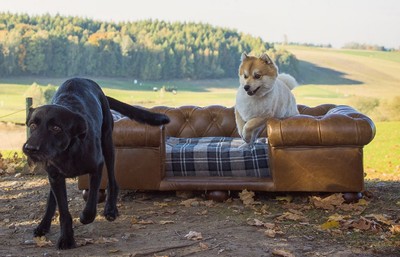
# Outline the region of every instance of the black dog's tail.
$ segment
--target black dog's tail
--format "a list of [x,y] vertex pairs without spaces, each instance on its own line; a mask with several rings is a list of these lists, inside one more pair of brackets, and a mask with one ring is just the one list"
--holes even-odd
[[110,108],[111,109],[116,111],[128,117],[141,123],[144,123],[155,126],[169,123],[170,120],[167,115],[151,112],[147,110],[132,106],[125,103],[119,101],[113,98],[107,96],[108,101]]

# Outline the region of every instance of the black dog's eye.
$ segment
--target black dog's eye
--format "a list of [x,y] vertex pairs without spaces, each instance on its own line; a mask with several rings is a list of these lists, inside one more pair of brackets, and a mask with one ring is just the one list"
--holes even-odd
[[244,74],[244,78],[247,79],[248,77],[248,75]]
[[260,79],[261,77],[261,75],[256,73],[255,75],[254,73],[254,78],[256,79]]
[[37,124],[35,123],[31,123],[29,126],[30,130],[35,130],[37,128]]
[[50,129],[52,133],[56,134],[62,131],[62,130],[59,126],[53,125],[55,126],[51,126]]

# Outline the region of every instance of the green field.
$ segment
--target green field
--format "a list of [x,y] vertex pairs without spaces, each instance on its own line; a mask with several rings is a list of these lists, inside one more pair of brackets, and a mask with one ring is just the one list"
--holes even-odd
[[[314,106],[326,103],[354,105],[356,99],[361,97],[368,98],[377,98],[381,103],[400,95],[400,52],[380,52],[313,48],[292,46],[285,46],[286,49],[295,54],[299,61],[299,80],[302,85],[293,91],[299,104]],[[170,106],[193,105],[203,106],[215,104],[227,106],[233,106],[235,102],[235,96],[238,85],[238,78],[214,80],[206,80],[142,81],[135,84],[133,79],[109,78],[91,78],[98,82],[107,94],[130,104],[141,105],[147,107],[162,105]],[[382,109],[377,109],[376,112],[367,114],[376,122],[377,134],[372,143],[365,147],[365,165],[368,178],[382,177],[400,179],[399,173],[400,169],[400,122],[380,122],[382,116],[376,115],[386,112]],[[45,88],[48,84],[60,85],[66,78],[54,78],[28,77],[26,78],[0,78],[0,121],[19,123],[23,123],[25,118],[25,98],[30,87],[34,82]],[[163,86],[167,88],[177,88],[177,94],[160,90],[154,92],[154,88],[161,89]]]

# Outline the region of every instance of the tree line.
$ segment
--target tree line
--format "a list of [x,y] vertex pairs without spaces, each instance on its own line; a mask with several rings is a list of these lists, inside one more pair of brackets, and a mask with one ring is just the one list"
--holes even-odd
[[258,54],[269,52],[276,61],[281,71],[297,74],[297,59],[290,53],[283,50],[275,50],[272,44],[265,42],[260,38],[232,30],[199,23],[168,22],[156,20],[147,20],[135,22],[122,22],[118,23],[99,21],[80,17],[43,15],[31,16],[24,14],[0,13],[0,75],[7,76],[33,75],[48,76],[77,76],[82,75],[116,77],[129,77],[145,80],[173,79],[186,78],[198,79],[232,77],[236,76],[242,52]]

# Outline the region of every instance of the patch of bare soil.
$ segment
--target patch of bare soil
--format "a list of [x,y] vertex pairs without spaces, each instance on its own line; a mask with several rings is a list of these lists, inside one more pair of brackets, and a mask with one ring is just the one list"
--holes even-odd
[[364,198],[357,203],[350,204],[344,203],[341,194],[321,195],[299,194],[281,194],[244,192],[231,192],[230,198],[224,202],[217,202],[206,200],[202,192],[195,194],[177,194],[173,192],[143,192],[121,191],[118,204],[120,215],[116,221],[110,223],[101,216],[104,203],[98,205],[98,216],[92,224],[82,225],[79,221],[79,213],[83,209],[84,203],[81,192],[77,189],[77,179],[68,180],[69,209],[74,219],[75,238],[79,246],[70,250],[57,250],[55,246],[59,235],[58,215],[54,219],[50,233],[44,238],[33,238],[33,230],[38,224],[44,212],[49,188],[46,176],[42,174],[31,175],[30,173],[7,170],[0,175],[0,256],[245,256],[400,256],[400,186],[398,182],[368,182]]

